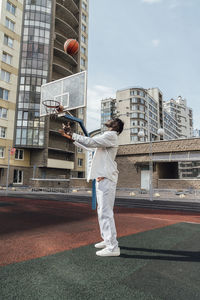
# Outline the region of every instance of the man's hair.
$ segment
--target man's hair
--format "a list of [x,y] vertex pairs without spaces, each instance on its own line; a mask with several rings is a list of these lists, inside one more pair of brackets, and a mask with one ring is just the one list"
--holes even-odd
[[111,120],[110,120],[105,123],[105,126],[109,127],[107,128],[112,128],[113,130],[118,132],[119,135],[123,130],[124,126],[124,122],[120,119],[119,118],[115,118]]

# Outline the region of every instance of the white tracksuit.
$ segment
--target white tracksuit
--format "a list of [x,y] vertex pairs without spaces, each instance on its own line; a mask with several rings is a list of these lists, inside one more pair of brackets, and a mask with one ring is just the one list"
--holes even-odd
[[75,141],[74,144],[85,149],[93,152],[95,147],[95,153],[93,157],[88,176],[88,180],[93,179],[100,177],[106,177],[101,181],[96,183],[97,202],[98,206],[97,210],[100,229],[101,234],[102,238],[105,242],[108,249],[112,251],[118,247],[118,243],[116,239],[116,231],[113,210],[115,200],[116,186],[118,178],[118,174],[117,165],[115,159],[118,147],[118,135],[116,131],[106,131],[105,133],[99,136],[91,138],[80,135],[74,133],[72,137]]

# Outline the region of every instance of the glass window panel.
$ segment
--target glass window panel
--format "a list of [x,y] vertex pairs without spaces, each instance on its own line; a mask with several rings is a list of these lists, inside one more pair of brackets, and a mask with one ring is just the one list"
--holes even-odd
[[28,129],[22,129],[22,138],[26,138],[27,130]]

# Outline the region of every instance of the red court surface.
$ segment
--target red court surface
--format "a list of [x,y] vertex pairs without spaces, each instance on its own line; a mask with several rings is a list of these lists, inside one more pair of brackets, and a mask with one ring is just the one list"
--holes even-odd
[[[20,198],[0,197],[0,264],[1,266],[57,253],[63,251],[94,243],[100,240],[99,230],[98,225],[96,212],[91,210],[91,205],[56,201],[24,199]],[[181,222],[189,222],[200,223],[200,213],[182,212],[166,210],[160,210],[132,208],[125,208],[115,207],[115,218],[118,235],[119,237],[150,230]]]

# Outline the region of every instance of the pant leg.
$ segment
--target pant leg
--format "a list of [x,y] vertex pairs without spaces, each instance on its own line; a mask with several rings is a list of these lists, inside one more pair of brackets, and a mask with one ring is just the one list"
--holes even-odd
[[117,247],[118,247],[118,243],[116,238],[117,236],[114,218],[113,207],[114,207],[116,188],[116,183],[115,183],[110,180],[106,178],[100,182],[96,182],[96,186],[97,202],[98,206],[97,209],[100,231],[102,238],[105,242],[108,249],[112,251],[113,250]]

